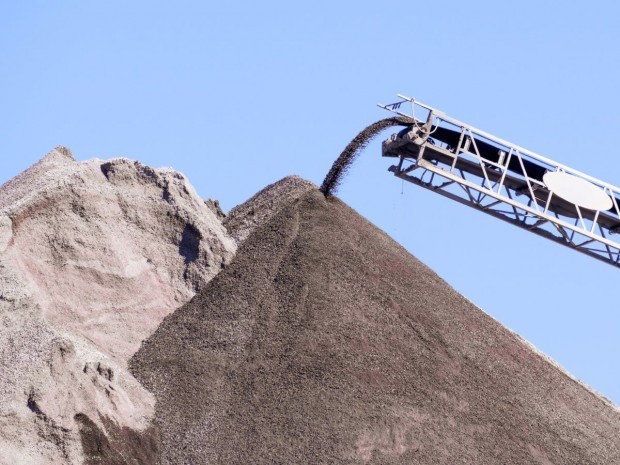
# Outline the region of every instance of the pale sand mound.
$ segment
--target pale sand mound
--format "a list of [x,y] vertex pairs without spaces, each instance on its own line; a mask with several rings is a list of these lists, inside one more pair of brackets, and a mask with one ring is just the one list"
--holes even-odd
[[82,463],[90,448],[107,450],[110,458],[106,463],[149,463],[158,446],[157,432],[149,430],[154,400],[125,369],[127,360],[167,314],[188,300],[231,260],[236,247],[217,218],[182,175],[169,169],[156,170],[126,159],[75,161],[68,150],[59,147],[22,174],[0,187],[0,392],[0,465]]
[[[162,434],[162,464],[440,464],[607,465],[620,463],[620,413],[609,402],[587,389],[459,294],[404,249],[337,199],[325,199],[318,190],[310,190],[279,205],[269,220],[257,222],[232,262],[193,299],[167,318],[130,361],[131,372],[157,397],[156,421]],[[242,209],[250,213],[262,201],[256,198]],[[269,217],[256,209],[253,216]]]

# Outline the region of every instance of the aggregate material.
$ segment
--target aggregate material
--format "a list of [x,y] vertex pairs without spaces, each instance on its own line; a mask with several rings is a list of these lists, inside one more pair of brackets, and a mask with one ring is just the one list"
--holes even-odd
[[606,465],[620,463],[620,413],[615,406],[568,375],[539,352],[466,299],[386,235],[334,197],[325,198],[321,192],[293,177],[271,186],[233,212],[226,221],[240,244],[234,260],[189,302],[167,317],[130,360],[131,373],[157,398],[155,422],[161,439],[160,464],[475,464]]
[[0,187],[0,465],[109,463],[113,464],[155,464],[159,446],[159,433],[153,426],[154,398],[127,370],[127,361],[169,312],[186,302],[231,260],[237,245],[227,234],[220,220],[181,174],[169,169],[153,169],[127,159],[76,161],[67,148],[59,147],[21,174]]
[[344,150],[320,189],[299,177],[289,177],[267,187],[225,216],[216,200],[202,201],[184,176],[170,169],[154,169],[126,159],[77,161],[61,146],[0,188],[0,465],[401,464],[607,465],[620,463],[620,410],[566,373],[558,365],[472,304],[381,231],[331,195],[363,144],[384,128],[409,122],[390,118],[365,128]]

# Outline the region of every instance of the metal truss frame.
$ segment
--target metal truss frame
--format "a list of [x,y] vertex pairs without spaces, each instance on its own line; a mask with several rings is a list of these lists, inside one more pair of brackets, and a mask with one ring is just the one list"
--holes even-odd
[[[383,156],[399,158],[398,163],[389,169],[395,176],[430,190],[592,257],[620,268],[620,243],[611,237],[620,232],[620,188],[611,185],[458,121],[433,108],[400,94],[400,101],[380,107],[414,121],[410,129],[394,135],[383,142]],[[606,211],[587,210],[555,195],[543,182],[541,172],[561,171],[585,180],[601,189],[611,198],[613,207]],[[452,146],[433,134],[453,133],[458,142]],[[411,104],[411,113],[401,111],[402,104]],[[416,112],[426,113],[426,119],[420,120],[414,116]]]

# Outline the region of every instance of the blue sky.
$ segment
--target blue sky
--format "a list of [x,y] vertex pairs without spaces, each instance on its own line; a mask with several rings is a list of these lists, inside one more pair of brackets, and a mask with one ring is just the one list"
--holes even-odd
[[[398,92],[410,95],[474,126],[616,185],[620,184],[620,151],[616,136],[620,130],[620,51],[620,3],[609,1],[572,2],[546,1],[329,2],[320,0],[311,2],[111,1],[3,2],[0,6],[0,182],[4,182],[33,163],[58,144],[67,145],[78,159],[125,156],[153,166],[172,166],[186,174],[203,197],[218,198],[227,211],[269,183],[289,174],[298,174],[319,184],[336,156],[361,127],[388,115],[374,104],[392,102]],[[386,171],[391,161],[382,159],[379,140],[369,146],[339,190],[340,197],[406,247],[472,301],[557,360],[575,376],[620,404],[620,308],[618,301],[620,271],[412,185],[405,185]]]

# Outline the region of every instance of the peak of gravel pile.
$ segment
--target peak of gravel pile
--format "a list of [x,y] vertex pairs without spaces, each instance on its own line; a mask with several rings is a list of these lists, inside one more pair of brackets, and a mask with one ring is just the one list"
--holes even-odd
[[298,176],[288,176],[277,182],[269,185],[260,191],[247,201],[232,209],[224,220],[224,224],[231,235],[239,242],[243,242],[255,228],[271,219],[272,216],[277,213],[280,207],[298,198],[306,192],[310,190],[316,189],[316,185]]
[[158,432],[152,425],[154,398],[126,369],[127,361],[167,315],[192,297],[231,260],[237,247],[217,216],[196,193],[183,175],[170,169],[154,169],[126,159],[76,161],[67,148],[60,147],[0,188],[0,465],[43,464],[83,464],[103,449],[107,454],[107,464],[152,464],[159,446]]
[[440,464],[607,465],[620,462],[620,412],[563,371],[502,325],[474,306],[390,238],[335,198],[326,199],[317,189],[294,177],[272,186],[232,212],[226,222],[241,243],[234,260],[188,303],[166,318],[129,362],[132,373],[157,398],[155,422],[161,432],[161,464]]

